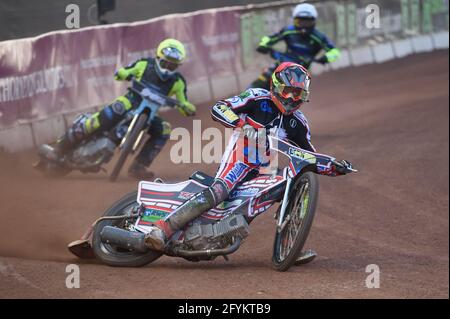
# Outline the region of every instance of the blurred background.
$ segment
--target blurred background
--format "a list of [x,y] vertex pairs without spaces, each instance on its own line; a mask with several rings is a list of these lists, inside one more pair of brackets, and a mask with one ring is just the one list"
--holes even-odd
[[65,29],[65,20],[61,18],[68,4],[77,4],[80,8],[80,22],[83,27],[107,23],[130,22],[144,20],[169,14],[190,12],[204,9],[220,7],[273,2],[268,0],[190,0],[186,1],[174,0],[150,0],[146,1],[138,0],[43,0],[36,1],[17,0],[0,0],[0,41],[34,36],[51,31]]

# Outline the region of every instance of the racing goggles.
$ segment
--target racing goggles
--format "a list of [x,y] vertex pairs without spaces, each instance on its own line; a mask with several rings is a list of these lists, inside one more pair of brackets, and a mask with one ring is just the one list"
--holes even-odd
[[282,84],[277,93],[284,99],[291,99],[294,101],[306,101],[308,97],[309,93],[309,92],[304,90],[304,89],[294,87],[286,86]]
[[313,18],[307,17],[297,17],[295,18],[294,19],[294,23],[295,27],[300,28],[311,28],[315,26],[316,22],[317,21]]
[[165,69],[170,71],[174,71],[179,65],[179,63],[172,62],[162,58],[159,59],[159,64],[162,69]]
[[308,101],[309,92],[310,78],[307,74],[291,68],[280,74],[279,75],[281,82],[275,87],[275,91],[284,99],[291,99],[296,102],[299,101]]
[[183,59],[183,55],[182,54],[178,49],[171,47],[167,47],[163,49],[162,48],[162,53],[166,59],[172,62],[177,63],[181,63]]

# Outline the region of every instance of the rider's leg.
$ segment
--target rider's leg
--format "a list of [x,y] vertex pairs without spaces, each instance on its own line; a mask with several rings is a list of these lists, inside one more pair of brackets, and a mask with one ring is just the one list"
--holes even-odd
[[141,150],[135,159],[128,172],[130,176],[139,179],[149,179],[153,178],[154,174],[145,170],[150,166],[153,161],[157,156],[163,148],[167,141],[170,137],[171,129],[170,123],[157,116],[153,120],[150,128],[148,132],[150,134],[150,138],[146,142]]
[[59,156],[73,149],[81,142],[90,136],[95,132],[102,130],[104,131],[109,130],[117,124],[122,119],[126,112],[132,108],[132,103],[126,96],[120,96],[112,103],[103,108],[101,111],[95,113],[88,117],[81,118],[79,121],[75,121],[72,126],[56,142],[54,149],[57,156]]
[[[225,182],[220,179],[216,179],[212,185],[189,199],[163,220],[156,222],[155,225],[146,236],[145,243],[146,241],[147,246],[155,250],[163,251],[167,239],[171,237],[173,233],[187,225],[191,221],[210,209],[216,206],[227,198],[231,189],[228,189]],[[235,185],[242,180],[252,169],[248,169],[240,178],[235,181]]]
[[254,164],[237,160],[242,156],[242,150],[235,145],[233,148],[228,149],[224,155],[224,159],[216,175],[215,181],[212,185],[196,195],[192,197],[184,203],[163,220],[155,223],[155,227],[151,228],[145,239],[147,246],[155,250],[162,251],[168,238],[176,231],[182,228],[191,221],[210,209],[216,206],[228,197],[230,191],[252,171],[259,168],[259,164]]

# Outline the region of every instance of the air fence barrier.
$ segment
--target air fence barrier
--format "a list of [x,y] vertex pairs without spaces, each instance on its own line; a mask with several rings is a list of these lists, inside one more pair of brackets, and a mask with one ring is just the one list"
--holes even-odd
[[[75,115],[81,112],[98,109],[124,92],[127,84],[114,81],[113,72],[119,67],[153,54],[158,43],[165,38],[172,37],[181,40],[187,46],[188,58],[180,70],[187,80],[189,98],[196,104],[204,103],[238,93],[256,78],[263,68],[273,63],[268,56],[257,53],[255,49],[262,36],[274,33],[292,22],[291,11],[299,1],[279,1],[266,4],[252,5],[203,10],[184,14],[175,14],[133,23],[121,23],[46,33],[41,36],[0,42],[0,148],[13,152],[31,148],[41,143],[53,140],[66,129]],[[311,73],[316,74],[346,67],[383,62],[413,54],[448,48],[448,0],[337,0],[333,1],[314,1],[319,13],[318,28],[328,35],[342,51],[342,56],[338,61],[326,66],[314,65]],[[379,8],[379,25],[372,19]]]

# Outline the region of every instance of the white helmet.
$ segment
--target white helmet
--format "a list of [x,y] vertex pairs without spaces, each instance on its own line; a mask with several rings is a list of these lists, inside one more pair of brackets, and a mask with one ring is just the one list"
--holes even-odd
[[318,15],[318,13],[314,5],[306,3],[301,3],[296,6],[293,11],[293,18],[310,18],[317,19]]

